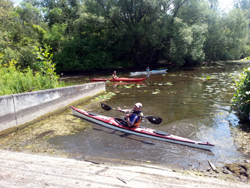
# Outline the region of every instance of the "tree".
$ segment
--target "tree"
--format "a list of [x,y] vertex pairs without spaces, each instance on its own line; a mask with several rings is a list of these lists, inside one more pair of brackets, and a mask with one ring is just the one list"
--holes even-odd
[[220,16],[218,11],[217,14],[213,11],[208,17],[209,23],[208,32],[206,36],[206,40],[204,50],[206,53],[206,60],[214,61],[223,60],[232,60],[239,59],[243,54],[243,52],[246,47],[248,36],[248,28],[247,30],[248,21],[245,16],[243,12],[238,9],[233,9],[227,14]]
[[[202,51],[202,45],[205,39],[203,35],[206,30],[206,24],[202,24],[201,21],[204,16],[200,16],[205,5],[204,2],[198,2],[194,0],[176,0],[172,1],[156,0],[155,1],[141,0],[127,1],[129,0],[115,1],[110,0],[108,1],[94,0],[85,2],[87,13],[95,15],[86,21],[92,22],[98,32],[101,36],[106,36],[109,43],[108,49],[112,49],[116,55],[116,60],[126,60],[138,65],[153,64],[163,59],[182,65],[185,61],[186,57],[193,60],[203,59],[204,55]],[[192,10],[194,14],[190,16],[190,12],[184,10]],[[200,41],[195,42],[194,39],[199,40]]]
[[0,0],[0,51],[2,55],[2,63],[6,63],[10,61],[13,59],[17,60],[18,56],[15,50],[15,43],[17,36],[15,31],[19,31],[20,27],[19,26],[16,22],[16,19],[18,15],[14,11],[12,2],[8,0]]

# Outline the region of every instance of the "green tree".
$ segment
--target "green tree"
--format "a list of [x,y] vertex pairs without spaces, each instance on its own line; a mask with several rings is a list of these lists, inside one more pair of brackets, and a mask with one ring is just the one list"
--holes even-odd
[[[18,57],[15,52],[15,47],[13,41],[14,40],[16,36],[14,32],[12,31],[19,30],[18,26],[16,25],[15,18],[19,15],[15,14],[15,13],[13,9],[13,4],[11,1],[7,0],[0,0],[0,51],[2,54],[2,62],[5,63],[9,62],[12,59],[18,59]],[[6,53],[7,53],[7,55],[3,55]]]
[[38,25],[34,25],[34,23],[38,23],[42,25],[41,15],[41,12],[28,3],[21,3],[21,6],[13,7],[13,4],[9,1],[0,0],[0,8],[3,8],[4,14],[0,14],[1,18],[0,27],[0,41],[1,39],[0,47],[0,51],[3,55],[2,60],[3,63],[7,63],[12,60],[16,60],[23,70],[28,67],[35,68],[35,58],[36,58],[33,54],[33,45],[39,46],[42,41],[44,30]]
[[[109,41],[107,49],[114,52],[116,55],[116,60],[123,60],[131,62],[134,64],[141,65],[158,62],[160,60],[167,60],[182,65],[187,58],[195,61],[204,57],[202,46],[205,39],[203,35],[206,30],[206,24],[202,24],[201,21],[204,16],[200,16],[206,4],[203,2],[191,0],[177,0],[171,1],[157,0],[153,1],[143,0],[129,1],[125,0],[121,1],[111,1],[92,0],[90,1],[86,1],[86,12],[94,16],[85,19],[88,23],[92,22],[95,29],[100,36],[106,36],[108,41]],[[192,10],[194,14],[191,16],[189,11],[184,10]],[[195,40],[200,40],[196,42]]]
[[228,13],[221,16],[218,11],[213,11],[208,17],[209,22],[208,27],[208,32],[206,36],[206,40],[204,48],[206,55],[206,60],[212,61],[225,60],[232,60],[239,59],[243,54],[246,48],[246,44],[248,39],[248,34],[249,30],[247,29],[248,21],[245,15],[241,10],[237,9],[233,9]]
[[[43,1],[37,0],[24,0],[18,7],[13,7],[9,0],[0,0],[0,7],[4,7],[4,13],[0,12],[0,50],[2,62],[8,62],[14,58],[22,68],[30,67],[36,70],[39,66],[33,53],[33,46],[42,46],[47,43],[52,48],[53,60],[57,66],[57,70],[84,70],[107,69],[117,67],[125,67],[133,65],[142,66],[148,65],[152,67],[160,61],[170,62],[179,66],[193,66],[205,60],[211,61],[237,59],[247,55],[249,50],[248,40],[247,17],[247,10],[242,11],[242,8],[234,9],[229,12],[219,12],[218,7],[218,0],[82,0],[47,0]],[[244,0],[238,2],[247,2]]]

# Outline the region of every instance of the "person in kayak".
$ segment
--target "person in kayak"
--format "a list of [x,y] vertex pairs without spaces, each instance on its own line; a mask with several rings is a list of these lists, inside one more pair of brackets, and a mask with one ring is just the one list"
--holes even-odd
[[114,71],[112,75],[112,79],[118,78],[117,74],[116,76],[116,71]]
[[128,126],[128,127],[132,127],[135,126],[135,127],[139,126],[139,123],[140,125],[142,119],[143,113],[141,112],[142,104],[138,102],[138,103],[135,104],[132,110],[123,110],[119,107],[117,107],[117,111],[119,111],[125,113],[126,113],[126,122]]
[[147,77],[150,77],[148,76],[152,73],[150,73],[150,69],[148,65],[146,69],[147,73]]

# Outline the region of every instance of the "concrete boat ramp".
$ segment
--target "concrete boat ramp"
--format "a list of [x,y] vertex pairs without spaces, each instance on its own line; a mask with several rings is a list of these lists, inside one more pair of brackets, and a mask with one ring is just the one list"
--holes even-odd
[[46,187],[67,188],[76,188],[91,187],[95,188],[118,187],[145,188],[156,188],[160,187],[169,188],[192,188],[196,187],[209,188],[220,188],[224,187],[231,188],[246,188],[250,186],[243,183],[220,180],[216,178],[208,178],[200,177],[184,174],[162,167],[144,164],[145,165],[111,164],[111,163],[88,161],[80,161],[73,159],[48,156],[38,155],[0,150],[0,188],[42,188]]

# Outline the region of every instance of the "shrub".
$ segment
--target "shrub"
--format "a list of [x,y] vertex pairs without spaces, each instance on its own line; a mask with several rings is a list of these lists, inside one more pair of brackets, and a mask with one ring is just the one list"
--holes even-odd
[[244,69],[243,73],[239,74],[234,80],[234,81],[236,85],[236,90],[233,97],[231,101],[231,106],[230,113],[233,109],[235,111],[241,121],[247,121],[249,120],[250,106],[250,67],[246,69]]
[[43,72],[39,72],[33,73],[33,70],[28,67],[28,68],[23,71],[20,70],[16,65],[17,65],[17,61],[13,60],[6,64],[1,64],[0,62],[0,95],[7,95],[27,92],[32,90],[34,91],[48,89],[65,86],[67,85],[63,82],[58,82],[57,76],[55,76],[51,71],[50,73],[50,70],[48,74],[44,74]]

